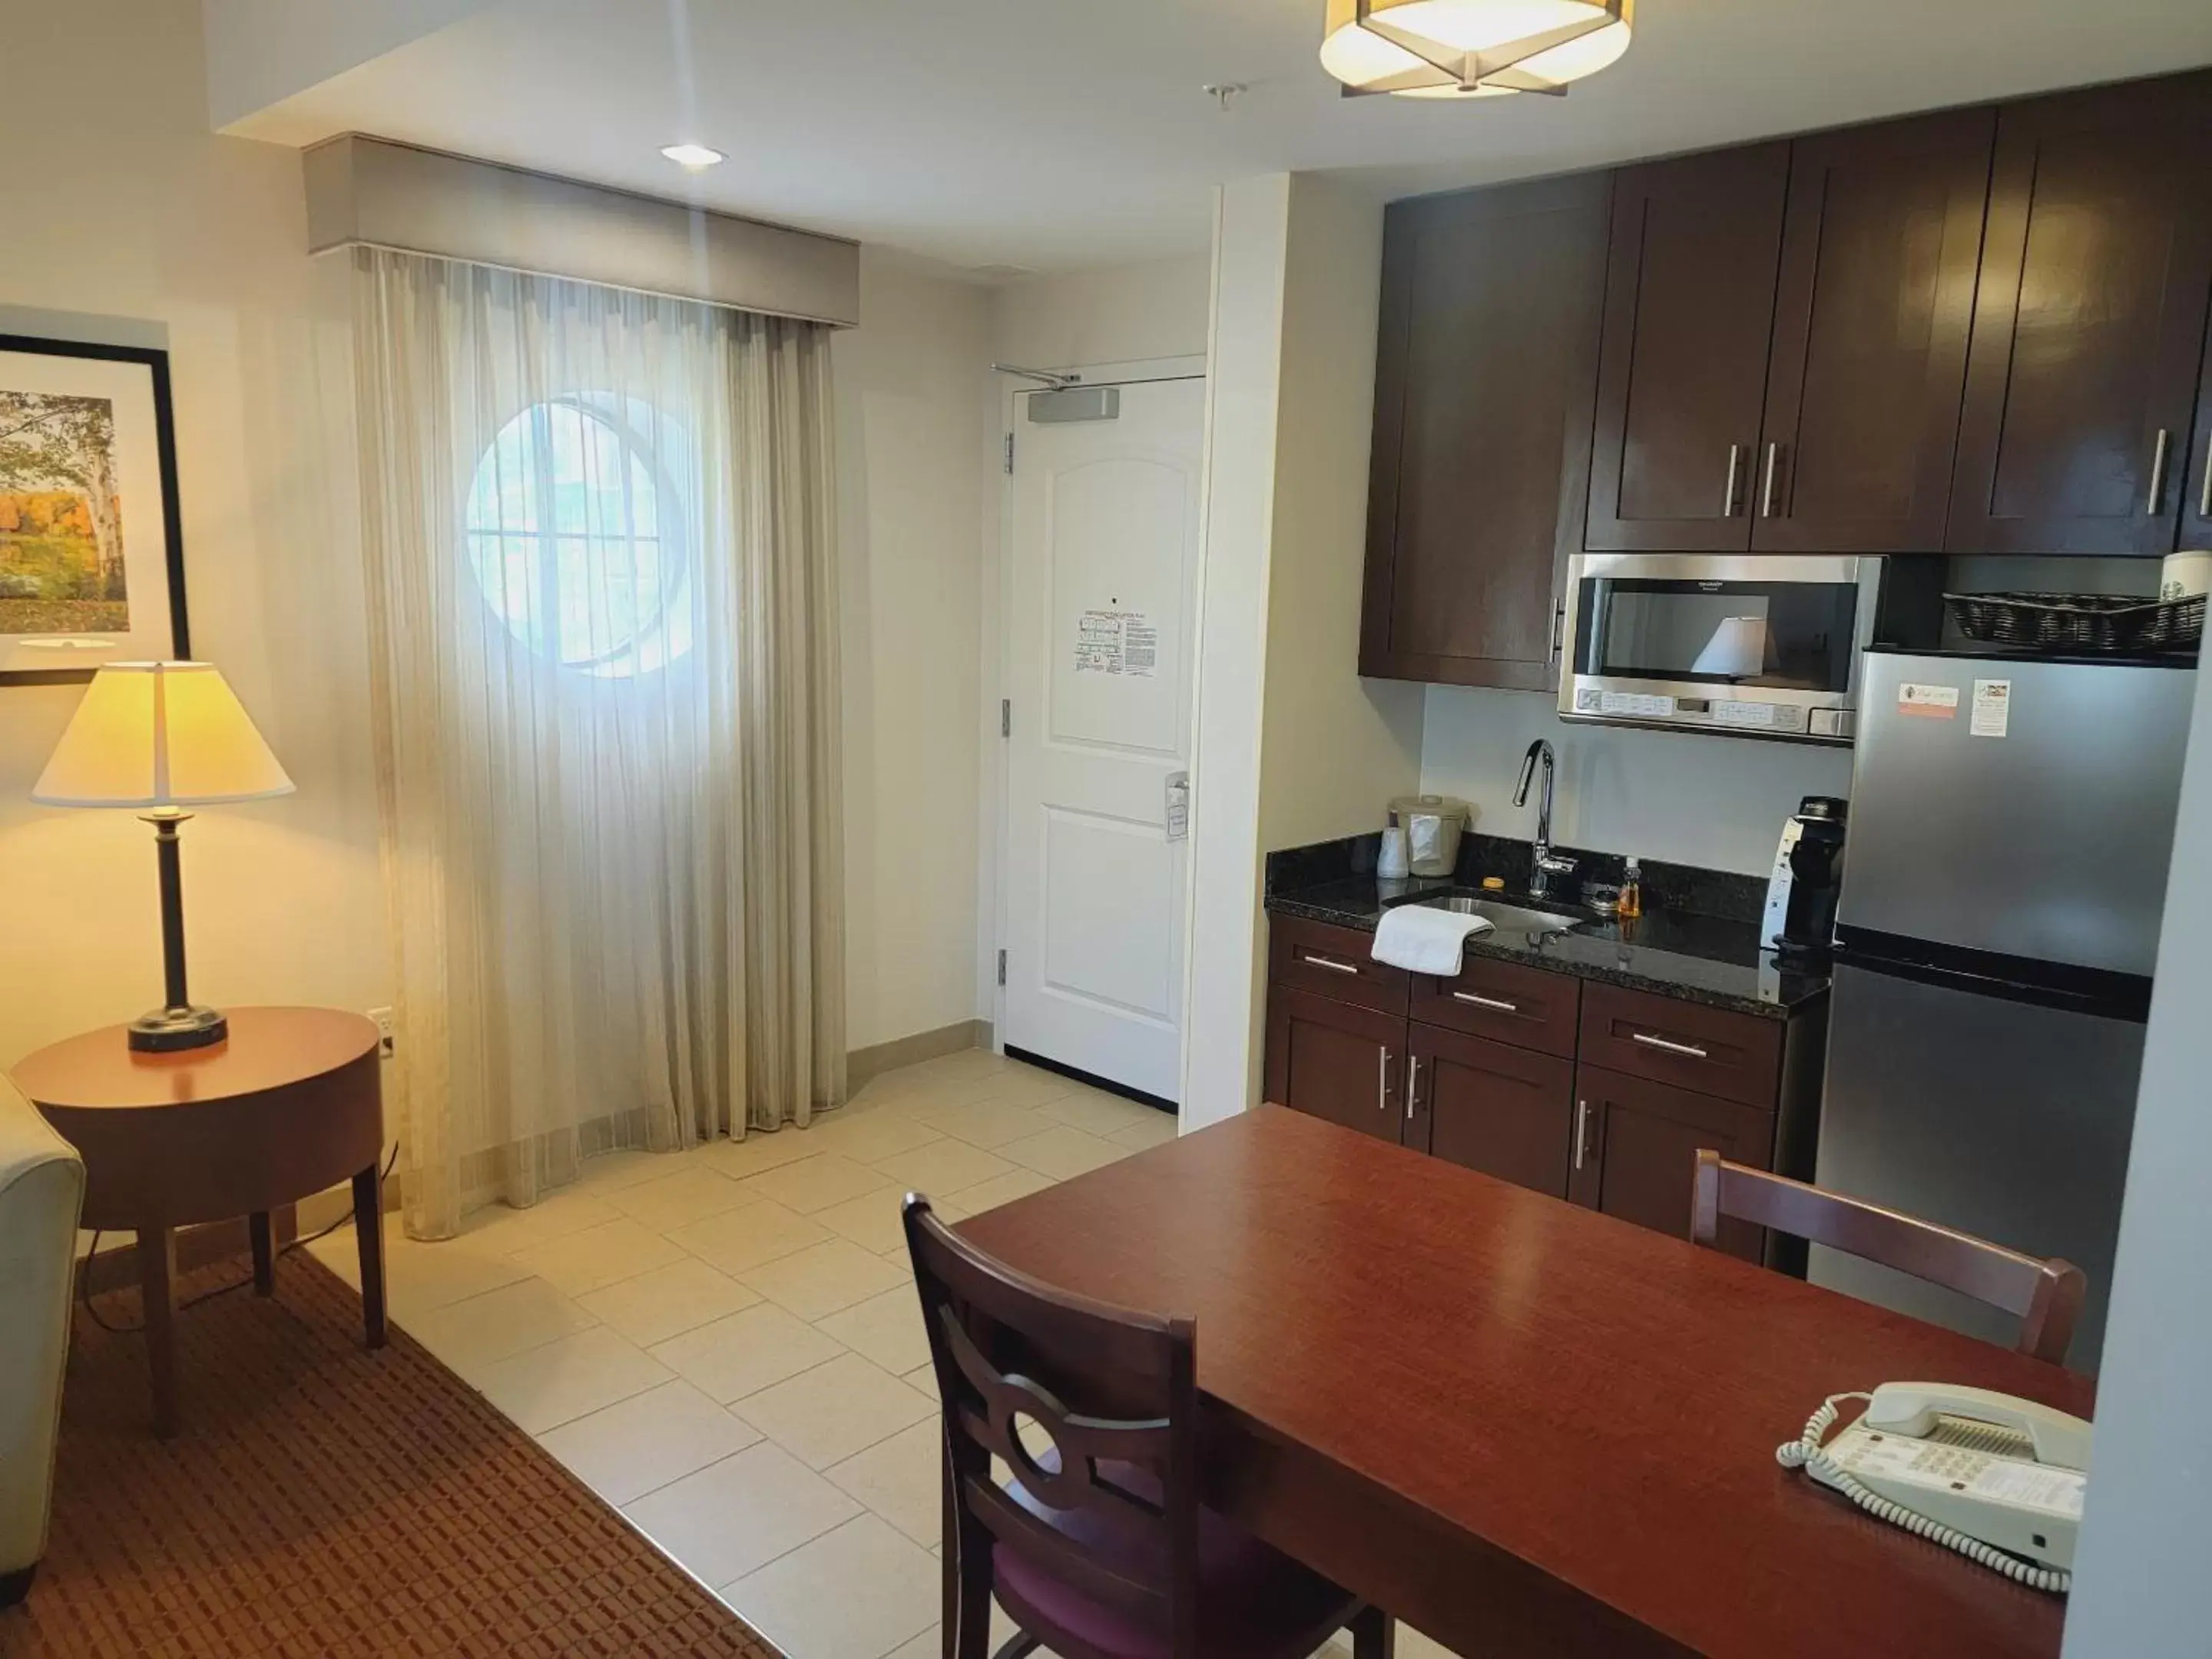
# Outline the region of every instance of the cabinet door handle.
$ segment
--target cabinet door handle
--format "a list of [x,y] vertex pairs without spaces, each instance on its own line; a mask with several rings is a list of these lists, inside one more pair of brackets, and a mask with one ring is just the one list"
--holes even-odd
[[[1558,660],[1563,649],[1564,625],[1566,604],[1563,599],[1555,605],[1554,623],[1551,639],[1550,659],[1554,662]],[[2212,482],[2208,482],[2208,495],[2212,495]],[[2207,507],[2207,515],[2212,517],[2212,507]]]
[[1419,1094],[1420,1060],[1419,1054],[1410,1054],[1409,1059],[1409,1077],[1404,1116],[1410,1122],[1414,1117]]
[[2212,520],[2212,439],[2208,439],[2203,478],[2201,489],[2199,506],[2199,517]]
[[1388,1097],[1389,1083],[1393,1058],[1391,1052],[1385,1048],[1380,1050],[1378,1057],[1378,1084],[1377,1102],[1378,1110],[1386,1112],[1389,1109]]
[[1464,991],[1455,991],[1450,994],[1454,1000],[1484,1008],[1513,1015],[1519,1012],[1517,1005],[1512,1001],[1497,999]]
[[1302,963],[1332,972],[1356,976],[1360,971],[1356,965],[1329,957],[1301,951],[1298,957]]
[[1674,1054],[1702,1060],[1711,1059],[1709,1051],[1702,1047],[1678,1042],[1641,1031],[1632,1031],[1629,1035],[1632,1042]]
[[1743,447],[1738,444],[1731,444],[1729,447],[1728,463],[1725,483],[1723,517],[1730,519],[1735,514]]
[[1771,519],[1775,514],[1775,493],[1781,446],[1776,441],[1770,441],[1766,447],[1761,493],[1760,517]]
[[2146,514],[2154,516],[2160,513],[2171,440],[2170,429],[2161,427],[2156,434],[2146,507]]
[[1584,1166],[1587,1155],[1587,1126],[1589,1114],[1587,1099],[1577,1100],[1574,1131],[1573,1169],[1579,1172]]

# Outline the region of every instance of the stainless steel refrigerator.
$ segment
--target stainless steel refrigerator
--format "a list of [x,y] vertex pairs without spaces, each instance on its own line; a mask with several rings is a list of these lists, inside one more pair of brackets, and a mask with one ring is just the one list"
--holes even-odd
[[[2089,1296],[2068,1363],[2094,1371],[2100,1349],[2195,675],[2191,666],[1905,653],[1867,653],[1841,900],[1817,1181],[2039,1255],[2066,1257],[2087,1273]],[[1956,1328],[2009,1343],[2017,1323],[1954,1294],[1832,1252],[1814,1251],[1812,1279]]]

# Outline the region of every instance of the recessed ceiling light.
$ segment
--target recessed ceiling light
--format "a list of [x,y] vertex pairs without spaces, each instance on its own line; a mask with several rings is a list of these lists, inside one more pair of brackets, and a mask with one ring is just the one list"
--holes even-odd
[[717,165],[726,159],[723,152],[699,144],[685,143],[664,146],[659,153],[668,160],[689,169],[700,169]]

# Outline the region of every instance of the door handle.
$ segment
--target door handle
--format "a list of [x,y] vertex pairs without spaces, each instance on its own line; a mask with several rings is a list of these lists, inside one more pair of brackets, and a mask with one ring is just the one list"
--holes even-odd
[[1468,992],[1455,991],[1450,994],[1454,1000],[1486,1009],[1510,1014],[1518,1013],[1517,1004],[1511,1001],[1492,998]]
[[1384,1047],[1378,1053],[1378,1084],[1377,1103],[1378,1110],[1387,1112],[1389,1109],[1388,1096],[1389,1083],[1393,1058],[1391,1052]]
[[1574,1140],[1573,1169],[1578,1172],[1584,1167],[1587,1153],[1587,1128],[1589,1114],[1587,1099],[1577,1100],[1574,1129]]
[[1723,514],[1723,518],[1733,518],[1736,510],[1743,446],[1732,443],[1729,447]]
[[2199,517],[2212,520],[2212,439],[2208,439],[2204,471],[2199,501]]
[[2145,511],[2154,517],[2160,512],[2171,439],[2170,428],[2160,428],[2155,438],[2148,496]]
[[1360,972],[1357,965],[1301,951],[1298,959],[1304,963],[1332,972],[1356,976]]
[[[1555,662],[1559,659],[1563,647],[1564,623],[1566,605],[1563,599],[1555,605],[1554,622],[1550,647],[1550,660]],[[2207,489],[2208,496],[2212,496],[2212,481],[2208,481]],[[2208,471],[2212,473],[2212,460],[2208,460]],[[2207,516],[2212,516],[2212,507],[2207,507]]]
[[1775,514],[1774,499],[1781,447],[1778,442],[1771,441],[1766,447],[1761,493],[1760,517],[1771,519]]
[[1642,1031],[1632,1031],[1629,1035],[1632,1042],[1674,1054],[1702,1060],[1710,1060],[1709,1051],[1702,1047],[1677,1042]]
[[1407,1092],[1404,1116],[1410,1122],[1414,1117],[1419,1097],[1420,1059],[1418,1054],[1409,1054]]

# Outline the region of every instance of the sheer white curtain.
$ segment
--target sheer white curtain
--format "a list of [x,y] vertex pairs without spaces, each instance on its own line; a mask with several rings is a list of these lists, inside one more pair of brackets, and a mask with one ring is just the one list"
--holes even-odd
[[447,1237],[469,1207],[495,1199],[527,1204],[605,1147],[668,1148],[796,1120],[842,1097],[844,1080],[836,654],[828,342],[817,326],[584,284],[374,249],[356,250],[356,330],[382,844],[398,981],[394,1107],[407,1231]]

